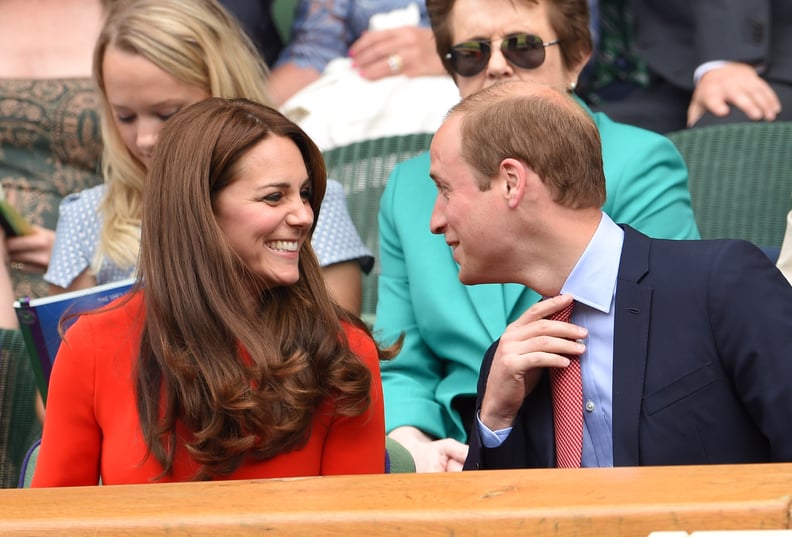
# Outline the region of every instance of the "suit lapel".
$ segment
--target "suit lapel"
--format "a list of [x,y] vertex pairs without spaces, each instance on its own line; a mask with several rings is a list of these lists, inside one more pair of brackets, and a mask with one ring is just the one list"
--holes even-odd
[[648,345],[652,291],[651,287],[638,283],[649,272],[649,255],[651,243],[649,238],[624,225],[625,233],[618,278],[614,317],[613,380],[613,454],[615,466],[640,466],[640,453],[639,430]]

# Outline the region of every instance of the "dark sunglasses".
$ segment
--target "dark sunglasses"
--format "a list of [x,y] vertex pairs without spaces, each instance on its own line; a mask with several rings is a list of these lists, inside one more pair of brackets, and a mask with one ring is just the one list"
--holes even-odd
[[[521,33],[507,36],[501,43],[501,52],[507,61],[518,67],[525,69],[534,69],[542,65],[545,59],[545,47],[558,44],[560,39],[545,43],[539,36]],[[472,40],[455,45],[445,57],[449,61],[452,68],[459,75],[465,77],[472,77],[483,71],[490,59],[492,51],[491,41],[485,40]]]

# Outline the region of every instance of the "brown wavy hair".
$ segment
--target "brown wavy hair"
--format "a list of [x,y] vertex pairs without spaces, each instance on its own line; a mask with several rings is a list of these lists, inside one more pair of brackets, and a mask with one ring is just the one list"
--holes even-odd
[[[560,42],[561,57],[566,68],[569,69],[582,64],[592,51],[592,41],[589,25],[590,16],[587,0],[542,0],[547,8],[549,22]],[[426,7],[433,33],[435,37],[436,49],[448,73],[456,80],[456,76],[446,55],[456,43],[453,42],[453,32],[450,15],[457,0],[426,0]],[[540,0],[509,0],[513,5],[524,4],[538,4]]]
[[[188,452],[201,466],[195,480],[231,474],[248,456],[260,461],[304,446],[311,433],[311,423],[321,404],[330,399],[336,414],[359,415],[369,407],[371,372],[350,349],[341,326],[342,318],[368,332],[364,324],[332,301],[321,276],[319,264],[308,240],[300,250],[299,281],[292,286],[267,288],[235,253],[214,217],[213,205],[219,193],[237,178],[239,160],[258,143],[274,136],[290,138],[300,150],[312,185],[311,205],[317,219],[326,186],[326,169],[319,149],[299,127],[272,108],[247,100],[210,98],[182,110],[166,123],[156,145],[144,195],[139,280],[145,299],[146,317],[135,375],[138,413],[149,452],[163,466],[163,477],[172,471],[176,442],[185,441]],[[193,438],[179,439],[176,433],[177,421],[185,425]],[[380,350],[382,359],[394,354]]]

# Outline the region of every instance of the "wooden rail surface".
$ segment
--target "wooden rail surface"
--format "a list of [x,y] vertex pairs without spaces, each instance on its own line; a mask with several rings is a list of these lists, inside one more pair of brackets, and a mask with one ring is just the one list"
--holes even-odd
[[662,467],[600,469],[483,471],[448,474],[402,474],[120,486],[0,490],[0,536],[76,535],[107,536],[258,536],[263,534],[290,535],[464,536],[468,535],[603,536],[646,536],[653,531],[685,530],[790,529],[790,504],[792,496],[792,464],[759,465]]

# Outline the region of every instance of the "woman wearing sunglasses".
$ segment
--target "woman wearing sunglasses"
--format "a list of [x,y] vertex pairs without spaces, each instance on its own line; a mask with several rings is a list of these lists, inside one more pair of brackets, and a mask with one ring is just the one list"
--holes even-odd
[[[425,154],[395,167],[382,198],[380,218],[381,271],[375,329],[383,342],[393,341],[402,332],[406,337],[399,357],[382,365],[386,407],[386,426],[389,434],[411,450],[418,471],[460,470],[467,453],[467,433],[474,421],[476,384],[483,354],[508,325],[540,298],[534,291],[515,285],[483,285],[466,287],[458,281],[458,268],[443,237],[430,234],[429,221],[437,191],[429,178],[429,155]],[[592,49],[587,0],[426,0],[439,56],[458,86],[462,98],[493,84],[513,80],[535,81],[572,91]],[[629,224],[652,237],[694,240],[699,237],[690,203],[686,167],[671,141],[654,133],[610,121],[604,114],[592,114],[601,135],[608,196],[604,209],[614,221]]]

